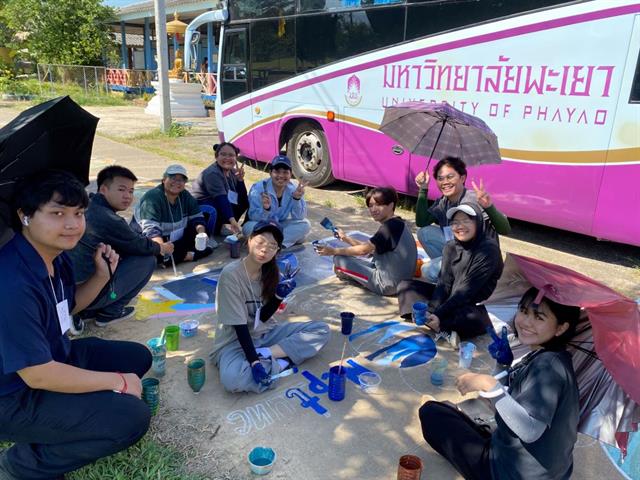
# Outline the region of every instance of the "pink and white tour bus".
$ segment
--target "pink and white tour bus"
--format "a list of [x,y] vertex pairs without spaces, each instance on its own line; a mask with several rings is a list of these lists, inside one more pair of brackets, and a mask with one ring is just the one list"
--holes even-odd
[[[580,1],[546,0],[229,0],[221,33],[218,70],[220,88],[216,103],[216,118],[221,137],[238,145],[246,157],[268,162],[279,150],[286,150],[293,162],[295,175],[310,179],[313,186],[323,186],[337,179],[368,185],[391,185],[403,193],[416,194],[414,176],[425,167],[426,158],[412,155],[378,130],[385,107],[406,101],[445,102],[484,119],[498,136],[503,160],[501,164],[470,168],[470,179],[483,179],[496,204],[508,216],[623,243],[640,245],[640,4],[639,0],[602,0]],[[429,193],[435,198],[438,190],[432,186]]]

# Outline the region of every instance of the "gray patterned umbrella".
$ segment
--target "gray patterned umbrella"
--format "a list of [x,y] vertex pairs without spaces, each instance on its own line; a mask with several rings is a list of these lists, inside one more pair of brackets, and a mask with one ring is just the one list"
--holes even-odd
[[380,128],[381,131],[395,140],[401,145],[416,155],[428,157],[430,163],[431,159],[441,159],[446,156],[454,156],[462,159],[468,166],[475,165],[501,163],[501,158],[497,138],[490,128],[481,119],[461,111],[446,103],[406,102],[386,108]]

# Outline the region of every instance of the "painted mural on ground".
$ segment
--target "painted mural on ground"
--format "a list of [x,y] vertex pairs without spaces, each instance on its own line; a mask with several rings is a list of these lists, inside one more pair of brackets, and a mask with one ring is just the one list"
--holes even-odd
[[609,445],[601,445],[613,463],[626,478],[632,480],[640,480],[640,432],[629,434],[626,456],[623,457],[621,450]]

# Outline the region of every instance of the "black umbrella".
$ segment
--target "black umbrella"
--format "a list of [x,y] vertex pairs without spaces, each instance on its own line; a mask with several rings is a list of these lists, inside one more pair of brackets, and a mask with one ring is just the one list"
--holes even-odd
[[16,183],[24,177],[49,169],[56,169],[70,172],[87,186],[89,182],[89,171],[92,147],[98,119],[75,103],[70,97],[64,96],[45,102],[26,110],[0,130],[0,239],[7,237],[7,232],[11,217],[11,203]]

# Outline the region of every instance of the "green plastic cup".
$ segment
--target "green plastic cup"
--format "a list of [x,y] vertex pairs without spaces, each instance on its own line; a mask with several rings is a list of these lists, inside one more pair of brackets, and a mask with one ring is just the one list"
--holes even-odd
[[179,343],[180,329],[178,325],[169,325],[164,328],[164,333],[166,344],[166,351],[175,351],[179,350]]
[[188,363],[188,383],[194,393],[197,394],[199,393],[205,382],[206,377],[205,368],[205,361],[200,358],[192,360]]
[[155,378],[150,377],[142,380],[142,400],[149,406],[152,416],[156,414],[159,406],[159,399],[160,395],[159,388],[159,380]]

